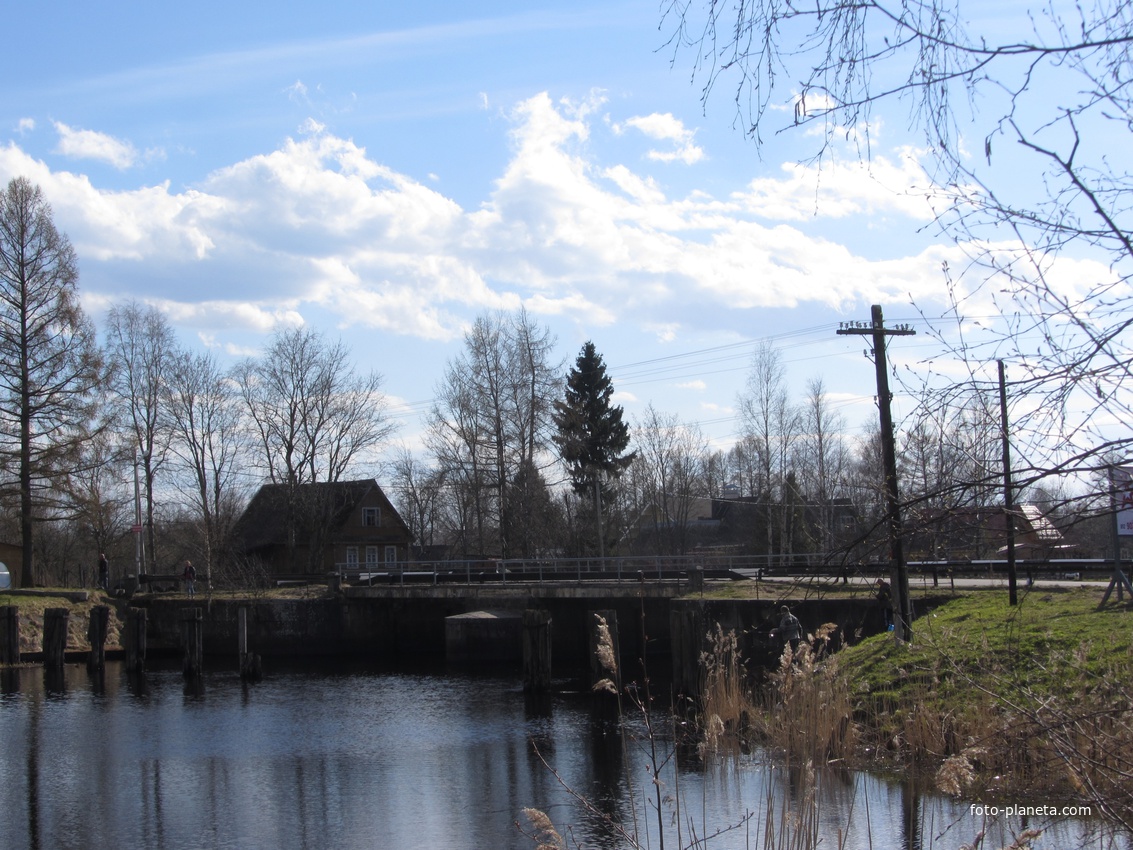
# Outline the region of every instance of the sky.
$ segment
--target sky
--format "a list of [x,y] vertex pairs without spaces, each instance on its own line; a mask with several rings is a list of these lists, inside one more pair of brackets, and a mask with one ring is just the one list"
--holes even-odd
[[[212,350],[226,363],[257,354],[275,329],[303,323],[347,344],[360,368],[380,371],[402,443],[416,448],[436,384],[477,314],[523,307],[557,336],[557,354],[569,365],[587,339],[602,353],[630,422],[640,419],[648,405],[697,425],[714,446],[725,448],[738,437],[737,402],[755,348],[765,340],[781,349],[792,393],[801,401],[807,382],[817,376],[855,433],[875,418],[874,371],[861,337],[836,335],[839,322],[868,320],[871,304],[883,305],[887,323],[918,322],[917,306],[942,307],[945,262],[962,263],[960,249],[935,234],[915,150],[901,115],[875,123],[873,162],[864,165],[848,152],[820,174],[797,163],[796,138],[768,133],[762,150],[743,136],[726,90],[703,104],[687,50],[674,55],[656,2],[391,3],[202,2],[17,4],[5,12],[12,38],[0,57],[0,181],[23,174],[41,186],[79,256],[81,302],[99,327],[110,305],[133,300],[160,308],[187,347]],[[934,354],[928,334],[894,340],[889,357],[910,369]]]

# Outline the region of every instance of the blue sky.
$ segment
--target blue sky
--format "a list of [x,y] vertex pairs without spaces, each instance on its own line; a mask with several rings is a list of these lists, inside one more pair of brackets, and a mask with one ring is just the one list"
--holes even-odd
[[[347,342],[360,366],[380,370],[407,444],[417,444],[420,419],[447,359],[459,352],[463,329],[482,311],[523,307],[557,334],[560,356],[569,363],[587,338],[602,352],[631,419],[648,405],[700,424],[706,437],[724,447],[736,437],[735,400],[754,347],[765,337],[780,345],[799,399],[809,378],[819,375],[854,430],[873,417],[873,371],[860,338],[835,336],[838,321],[868,319],[870,304],[881,303],[892,323],[915,320],[910,298],[931,309],[942,306],[944,261],[962,264],[960,250],[934,236],[916,155],[899,114],[876,122],[874,160],[867,170],[849,152],[821,175],[795,164],[797,138],[772,136],[761,152],[741,135],[726,91],[702,107],[687,52],[673,58],[654,2],[615,2],[571,3],[213,3],[19,4],[5,12],[10,45],[0,56],[0,181],[23,173],[42,186],[79,254],[83,302],[97,323],[112,303],[135,298],[163,309],[187,345],[211,348],[228,361],[254,352],[279,325],[305,322]],[[934,354],[927,335],[895,343],[891,357],[910,366]]]

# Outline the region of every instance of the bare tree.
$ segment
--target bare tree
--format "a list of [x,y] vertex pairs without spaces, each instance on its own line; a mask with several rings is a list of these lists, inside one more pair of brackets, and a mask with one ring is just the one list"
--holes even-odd
[[550,363],[553,340],[547,331],[534,325],[524,310],[513,314],[499,313],[480,315],[466,335],[463,353],[450,361],[436,390],[426,441],[451,487],[463,488],[464,512],[475,527],[471,540],[479,556],[497,552],[507,558],[513,550],[511,538],[518,525],[511,514],[531,501],[507,497],[512,487],[530,488],[542,480],[539,470],[552,460],[542,462],[549,438],[550,410],[559,389],[559,365]]
[[831,405],[822,378],[816,377],[810,380],[801,413],[802,419],[799,459],[800,476],[803,489],[815,506],[818,524],[816,536],[822,550],[829,552],[835,547],[835,533],[834,500],[843,493],[848,454],[845,439],[845,420]]
[[689,526],[697,501],[708,494],[699,475],[708,446],[697,426],[682,423],[677,416],[661,414],[650,404],[632,433],[636,455],[630,469],[637,467],[637,477],[644,489],[641,500],[645,507],[645,532],[653,537],[657,554],[684,554],[690,545]]
[[77,296],[78,262],[68,239],[54,227],[51,209],[38,186],[20,176],[10,181],[0,198],[0,465],[16,475],[22,546],[21,585],[34,585],[33,550],[35,520],[59,500],[60,493],[55,484],[79,462],[78,449],[88,437],[96,414],[96,393],[102,378],[102,368],[93,327],[79,305]]
[[[63,524],[79,534],[86,544],[85,555],[90,566],[89,576],[93,577],[95,553],[104,553],[110,551],[129,538],[133,517],[134,497],[131,476],[133,455],[112,430],[106,429],[93,434],[82,446],[82,462],[68,473],[65,486],[70,502],[69,514],[72,521]],[[61,536],[69,536],[65,530]]]
[[398,504],[398,510],[408,525],[413,538],[424,548],[436,544],[441,523],[443,492],[446,483],[443,474],[438,470],[427,466],[407,448],[401,447],[395,454],[392,466],[392,494]]
[[790,549],[784,536],[788,528],[787,518],[791,510],[789,489],[785,486],[795,442],[799,432],[800,418],[787,393],[786,373],[781,354],[765,341],[755,352],[746,384],[738,399],[741,419],[747,444],[754,447],[760,468],[760,476],[765,487],[766,537],[766,553],[768,557],[776,553],[775,530],[780,529],[779,551],[785,552]]
[[[331,505],[318,499],[333,496],[332,488],[303,488],[308,484],[338,482],[376,451],[394,430],[386,415],[380,373],[357,373],[349,361],[349,352],[343,344],[329,342],[320,334],[304,327],[277,332],[262,357],[242,362],[234,373],[250,424],[253,460],[271,482],[288,486],[289,548],[294,561],[296,523],[302,517],[311,528],[310,550],[312,558],[321,557],[321,535],[325,533]],[[299,499],[305,494],[315,500],[301,505]]]
[[168,362],[175,352],[175,342],[172,329],[163,314],[152,306],[144,307],[136,302],[113,306],[108,313],[105,350],[109,368],[109,389],[121,407],[141,464],[147,547],[151,569],[157,562],[157,554],[154,515],[154,482],[167,454],[169,434],[162,412],[162,386]]
[[181,351],[171,354],[164,367],[163,402],[164,417],[172,437],[170,445],[179,474],[176,480],[199,522],[201,554],[206,577],[217,566],[218,556],[236,518],[236,506],[240,492],[237,463],[244,448],[240,400],[235,382],[218,365],[211,355]]

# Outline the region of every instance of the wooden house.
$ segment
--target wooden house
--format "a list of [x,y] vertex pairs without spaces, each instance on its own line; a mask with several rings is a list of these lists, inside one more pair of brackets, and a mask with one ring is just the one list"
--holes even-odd
[[269,484],[260,488],[236,524],[234,538],[237,551],[250,561],[258,561],[269,575],[319,575],[344,570],[385,570],[390,565],[407,561],[412,538],[409,528],[374,479],[297,485]]

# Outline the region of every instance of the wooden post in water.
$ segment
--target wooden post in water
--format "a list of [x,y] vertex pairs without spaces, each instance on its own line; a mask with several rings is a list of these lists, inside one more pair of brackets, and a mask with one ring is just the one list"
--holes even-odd
[[91,608],[88,626],[88,639],[90,647],[90,654],[88,658],[88,667],[92,669],[103,669],[105,665],[105,645],[109,626],[110,610],[108,606],[102,605]]
[[617,614],[614,609],[591,611],[588,619],[590,670],[590,684],[595,693],[606,693],[615,698],[621,691],[620,651]]
[[249,652],[248,648],[247,629],[248,605],[241,605],[238,609],[237,630],[240,671],[241,678],[246,681],[258,681],[262,676],[262,668],[259,654]]
[[49,608],[44,610],[43,650],[44,656],[43,663],[46,668],[59,669],[64,665],[68,634],[69,617],[70,611],[66,608]]
[[0,664],[16,665],[20,663],[20,639],[19,628],[20,619],[18,606],[0,606]]
[[523,614],[522,627],[523,672],[524,690],[528,692],[540,693],[549,691],[551,687],[552,669],[552,648],[551,633],[552,619],[549,611],[538,609],[526,609]]
[[673,684],[674,691],[678,696],[699,697],[701,688],[700,679],[701,655],[704,633],[702,611],[698,606],[689,605],[672,608],[670,612],[670,632]]
[[181,611],[182,642],[184,654],[183,659],[183,676],[187,679],[194,679],[200,677],[203,672],[203,620],[202,609],[195,607]]
[[130,608],[127,612],[123,642],[125,642],[127,673],[139,673],[144,672],[146,649],[147,611],[142,608]]

